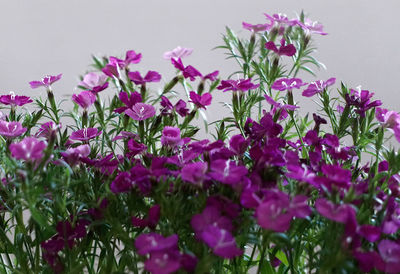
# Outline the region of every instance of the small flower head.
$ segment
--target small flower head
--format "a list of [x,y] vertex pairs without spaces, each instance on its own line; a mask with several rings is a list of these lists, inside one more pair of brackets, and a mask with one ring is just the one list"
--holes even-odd
[[55,124],[52,120],[41,125],[38,131],[36,132],[35,137],[38,138],[42,137],[48,139],[50,139],[51,136],[55,134],[58,129],[61,128],[61,124]]
[[20,136],[27,131],[27,128],[22,127],[22,124],[18,122],[9,122],[1,120],[0,121],[0,135],[7,138],[12,138]]
[[161,76],[158,72],[154,71],[148,71],[144,78],[141,75],[138,71],[134,71],[136,72],[129,72],[128,75],[129,79],[135,83],[137,85],[142,85],[149,82],[158,82],[161,80]]
[[29,103],[33,102],[31,98],[27,96],[20,96],[16,95],[12,92],[11,91],[9,95],[1,95],[0,98],[0,103],[5,105],[9,105],[12,107],[18,106],[22,106]]
[[32,89],[34,89],[42,86],[48,88],[55,82],[61,79],[62,75],[63,74],[61,74],[54,76],[48,75],[44,77],[39,81],[33,81],[29,82],[30,85]]
[[301,79],[297,78],[282,78],[277,80],[272,84],[271,88],[276,90],[283,91],[287,90],[291,90],[295,88],[298,89],[307,84],[305,83],[303,83]]
[[194,162],[196,163],[191,163],[184,166],[181,171],[181,176],[183,180],[191,183],[197,185],[201,185],[205,178],[206,178],[206,174],[208,167],[207,163],[201,162]]
[[265,23],[267,24],[255,24],[255,25],[244,22],[242,22],[242,24],[243,28],[253,32],[264,32],[270,30],[273,26],[273,21],[271,24]]
[[93,72],[89,72],[91,73],[86,74],[83,79],[79,84],[81,86],[93,92],[97,93],[107,88],[108,87],[107,76],[103,74],[98,74]]
[[251,78],[247,79],[231,80],[223,80],[217,88],[218,90],[222,90],[224,92],[231,90],[234,91],[241,91],[243,92],[248,90],[255,89],[259,87],[259,84],[254,84],[251,82]]
[[90,107],[96,100],[96,96],[90,91],[82,91],[81,93],[77,95],[75,93],[72,97],[72,99],[73,101],[84,109],[86,109]]
[[190,97],[191,101],[188,101],[193,103],[199,108],[207,109],[205,107],[211,104],[212,96],[210,93],[205,93],[202,95],[198,95],[196,92],[192,91],[190,93]]
[[303,91],[302,95],[306,97],[310,97],[316,94],[321,92],[328,87],[334,84],[336,79],[337,78],[330,78],[326,81],[318,80],[319,81],[312,82],[309,84],[307,88]]
[[270,41],[265,44],[265,47],[266,49],[274,51],[277,55],[281,56],[283,55],[288,56],[292,56],[296,53],[296,49],[293,44],[284,45],[286,44],[286,43],[285,39],[281,39],[281,44],[278,50],[274,42]]
[[130,108],[129,108],[124,111],[125,113],[126,114],[134,120],[140,121],[145,120],[154,116],[156,112],[155,108],[151,105],[143,103],[137,103]]
[[95,138],[100,135],[101,135],[102,131],[100,131],[96,128],[84,128],[77,131],[72,132],[72,133],[69,139],[73,140],[82,141],[87,141],[91,139]]
[[173,59],[180,59],[191,55],[193,51],[193,49],[189,48],[183,48],[179,46],[178,47],[172,50],[173,51],[168,51],[164,53],[163,58],[168,60]]
[[43,156],[43,152],[47,145],[44,141],[40,141],[36,138],[32,137],[27,137],[20,141],[21,142],[11,144],[9,148],[12,156],[17,159],[20,160],[30,161],[32,162],[41,160]]
[[166,126],[165,126],[162,132],[161,140],[161,144],[165,146],[175,147],[181,144],[182,142],[182,140],[180,136],[180,129],[176,127]]

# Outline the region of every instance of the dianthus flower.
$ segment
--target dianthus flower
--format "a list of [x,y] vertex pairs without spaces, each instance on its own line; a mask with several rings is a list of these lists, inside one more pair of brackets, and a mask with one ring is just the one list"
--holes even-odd
[[265,48],[269,50],[271,50],[280,56],[284,55],[288,56],[292,56],[296,53],[296,49],[293,44],[290,44],[286,45],[286,43],[285,39],[281,39],[279,49],[278,49],[273,41],[270,41],[265,44]]
[[301,79],[297,78],[282,78],[277,80],[272,84],[271,88],[275,90],[283,91],[287,90],[291,90],[295,88],[298,89],[307,84],[305,83],[303,83]]
[[137,85],[142,85],[148,82],[158,82],[161,80],[161,76],[158,72],[154,71],[148,71],[144,78],[141,76],[140,72],[136,71],[134,72],[129,72],[128,75],[129,79],[135,83]]
[[43,152],[47,145],[44,141],[40,141],[37,139],[33,137],[26,137],[21,141],[17,143],[10,144],[9,148],[12,156],[17,159],[19,160],[32,161],[37,161],[41,160],[43,156]]
[[231,90],[234,91],[241,91],[243,92],[248,90],[255,89],[259,87],[259,84],[254,84],[251,82],[251,78],[247,79],[231,80],[222,80],[220,84],[217,88],[218,90],[222,90],[224,92]]
[[31,98],[27,96],[20,96],[16,95],[12,92],[11,91],[9,95],[1,95],[0,98],[0,103],[5,105],[9,105],[12,107],[18,106],[22,106],[29,103],[33,102]]
[[27,128],[22,127],[22,124],[18,122],[9,122],[1,120],[0,121],[0,135],[7,138],[12,138],[20,136],[27,131]]
[[103,74],[97,74],[93,72],[89,72],[91,73],[86,74],[83,79],[78,85],[79,85],[95,93],[97,93],[107,88],[108,87],[107,76]]
[[161,144],[165,146],[175,147],[181,144],[182,142],[182,140],[180,136],[180,129],[176,127],[166,126],[165,126],[162,132],[161,140]]
[[82,92],[77,95],[78,94],[73,94],[72,98],[72,102],[73,101],[84,109],[86,109],[90,107],[96,100],[96,96],[90,91],[82,91]]
[[205,107],[211,104],[212,96],[210,93],[205,93],[201,95],[200,95],[193,91],[190,92],[190,97],[191,101],[188,101],[193,103],[199,108],[207,109]]
[[101,135],[102,131],[100,131],[96,128],[84,128],[73,132],[72,133],[70,137],[71,140],[86,141],[95,138],[100,135]]
[[62,74],[60,74],[55,76],[49,75],[48,75],[44,77],[39,81],[33,81],[29,82],[30,85],[32,89],[34,89],[42,86],[48,88],[55,82],[62,78]]
[[316,94],[321,92],[328,87],[334,84],[336,79],[337,78],[330,78],[326,81],[319,80],[317,81],[311,82],[308,86],[303,92],[302,95],[306,97],[310,97]]
[[191,55],[193,51],[193,49],[189,48],[183,48],[179,46],[178,47],[172,50],[173,51],[168,51],[164,53],[163,58],[168,60],[173,59],[177,60]]
[[156,112],[154,107],[151,105],[143,103],[136,103],[136,104],[129,108],[124,111],[125,115],[126,114],[134,120],[140,121],[145,120],[154,116]]
[[175,68],[176,68],[181,71],[184,78],[188,78],[192,81],[194,81],[197,76],[202,77],[202,74],[196,69],[193,66],[189,65],[185,67],[182,62],[180,58],[176,60],[173,58],[172,57],[171,61]]

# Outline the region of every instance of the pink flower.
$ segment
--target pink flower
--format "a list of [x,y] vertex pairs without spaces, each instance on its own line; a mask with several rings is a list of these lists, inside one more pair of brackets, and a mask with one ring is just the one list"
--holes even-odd
[[205,107],[211,104],[212,96],[210,93],[206,93],[202,95],[198,95],[196,92],[192,91],[190,93],[190,97],[191,101],[188,101],[193,103],[199,108],[207,109]]
[[322,35],[326,35],[328,34],[323,31],[323,25],[320,23],[316,21],[312,21],[311,19],[307,18],[304,21],[304,23],[299,21],[298,20],[298,25],[308,34],[314,33]]
[[106,75],[112,78],[114,77],[119,78],[120,76],[120,71],[118,63],[113,62],[115,63],[109,62],[102,70],[102,72]]
[[212,249],[214,254],[221,257],[231,259],[235,257],[240,256],[244,253],[242,250],[238,248],[235,240],[231,233],[227,230],[218,227],[213,225],[209,225],[201,234],[201,236],[204,242]]
[[295,88],[299,89],[301,87],[307,84],[305,83],[303,83],[301,79],[297,78],[282,78],[278,80],[277,80],[272,84],[271,88],[276,90],[283,91],[287,90],[291,90]]
[[125,110],[124,113],[126,114],[134,120],[141,121],[141,120],[145,120],[154,116],[156,112],[155,108],[151,105],[143,103],[136,103],[136,104],[132,106],[132,107]]
[[181,171],[181,175],[182,179],[196,185],[201,185],[205,178],[206,178],[206,174],[208,167],[207,163],[201,162],[194,162],[196,163],[191,163],[184,166]]
[[70,166],[74,166],[81,158],[88,157],[90,153],[90,146],[87,144],[83,145],[81,145],[77,147],[73,148],[69,148],[64,152],[59,153],[61,154],[61,155],[64,159]]
[[176,127],[166,126],[165,126],[162,132],[161,140],[161,144],[165,146],[175,147],[181,144],[182,142],[182,140],[180,136],[180,129]]
[[272,19],[270,24],[257,24],[255,25],[244,22],[242,22],[242,24],[243,28],[253,32],[260,32],[269,30],[273,27],[274,21],[273,23]]
[[270,41],[265,44],[265,48],[273,51],[280,56],[284,55],[288,56],[292,56],[296,53],[296,49],[293,44],[291,44],[285,45],[286,42],[285,39],[281,39],[280,44],[281,44],[279,50],[276,46],[274,42]]
[[333,221],[345,224],[348,220],[351,213],[352,215],[352,211],[355,211],[351,206],[346,204],[338,205],[334,204],[331,202],[323,198],[320,198],[316,200],[315,205],[316,210],[323,216]]
[[69,139],[74,140],[83,141],[87,141],[101,135],[102,131],[100,131],[96,128],[85,128],[80,130],[72,132],[72,133]]
[[9,122],[1,120],[0,121],[0,135],[7,138],[12,138],[17,137],[21,135],[27,131],[27,128],[22,127],[22,124],[18,122]]
[[48,139],[60,128],[61,128],[61,124],[58,124],[58,125],[51,121],[50,121],[41,125],[38,131],[36,132],[35,137],[37,138],[42,137]]
[[383,268],[378,267],[378,270],[383,271],[386,273],[399,273],[400,271],[400,245],[397,243],[393,241],[387,240],[385,239],[380,242],[378,246],[379,253],[384,263]]
[[181,267],[179,251],[174,249],[170,250],[167,249],[162,251],[153,252],[150,254],[150,258],[146,260],[144,264],[146,270],[153,274],[165,274],[174,273]]
[[78,85],[79,85],[96,93],[101,91],[107,88],[108,87],[107,76],[103,74],[97,74],[93,72],[89,72],[91,73],[86,74],[83,79]]
[[19,160],[33,161],[40,160],[43,156],[43,152],[47,145],[44,141],[40,141],[37,139],[33,137],[27,137],[20,141],[21,142],[11,144],[9,148],[11,153],[13,157]]
[[60,75],[54,76],[48,75],[44,77],[39,81],[33,81],[29,82],[30,85],[32,89],[34,89],[43,86],[47,88],[49,88],[52,84],[62,78],[62,74],[58,74]]
[[316,94],[321,92],[328,87],[334,84],[336,79],[337,78],[329,78],[328,80],[324,82],[325,81],[320,80],[313,82],[310,83],[307,88],[303,91],[302,95],[306,97],[310,97]]
[[120,113],[121,113],[128,109],[133,107],[136,103],[142,102],[142,99],[140,93],[136,92],[132,92],[130,95],[126,92],[122,91],[119,93],[119,97],[120,101],[126,105],[126,107],[120,107],[114,110],[115,112]]
[[183,48],[179,46],[178,47],[172,50],[173,51],[168,51],[164,53],[163,58],[168,60],[171,59],[178,59],[186,57],[191,55],[193,51],[193,49],[189,48]]
[[80,106],[85,109],[89,108],[96,100],[96,96],[90,91],[82,91],[79,95],[73,94],[72,99],[74,102]]
[[193,66],[189,65],[185,67],[182,62],[180,58],[176,60],[173,58],[172,57],[171,61],[175,68],[176,68],[181,71],[184,78],[188,78],[192,81],[196,80],[195,79],[195,77],[202,77],[202,74],[196,69]]
[[16,95],[12,92],[11,91],[9,95],[1,95],[0,98],[0,103],[1,103],[5,105],[9,105],[12,107],[18,106],[22,106],[29,103],[33,102],[31,98],[27,96],[20,96]]
[[225,92],[230,90],[235,91],[241,91],[243,92],[248,90],[255,89],[259,87],[259,84],[254,84],[251,82],[251,78],[248,79],[230,80],[222,80],[220,85],[216,88],[219,90],[223,90],[221,91]]
[[400,114],[394,111],[391,111],[377,107],[375,115],[378,121],[382,123],[383,127],[390,129],[394,134],[398,142],[400,142]]
[[177,247],[178,239],[178,235],[174,234],[168,237],[163,237],[162,235],[155,233],[143,233],[136,238],[135,242],[135,246],[138,251],[138,254],[143,256],[144,255],[154,252],[162,251]]
[[158,82],[161,80],[161,76],[158,72],[149,70],[151,71],[148,71],[145,77],[143,78],[138,71],[133,72],[129,72],[128,75],[129,79],[135,83],[137,85],[142,85],[148,82]]
[[137,53],[133,50],[129,50],[126,52],[125,61],[125,65],[128,66],[130,64],[137,64],[141,61],[142,55],[141,53]]

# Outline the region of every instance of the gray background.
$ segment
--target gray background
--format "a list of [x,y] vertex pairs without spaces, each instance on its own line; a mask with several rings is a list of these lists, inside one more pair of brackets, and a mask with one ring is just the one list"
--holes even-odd
[[[53,86],[57,98],[68,98],[73,94],[79,75],[90,69],[91,54],[123,56],[126,50],[132,49],[143,54],[142,62],[138,65],[133,65],[132,70],[138,69],[143,72],[151,69],[159,71],[167,82],[175,71],[170,63],[162,58],[162,53],[179,45],[194,48],[193,55],[184,60],[185,65],[191,64],[205,74],[219,68],[224,78],[234,70],[233,63],[225,60],[222,50],[210,50],[221,43],[221,36],[226,24],[243,36],[249,36],[249,32],[241,28],[241,22],[264,23],[264,12],[271,14],[281,12],[293,17],[303,9],[312,19],[322,22],[329,36],[317,36],[315,41],[320,51],[315,56],[329,68],[318,73],[320,79],[326,79],[332,76],[354,87],[360,85],[365,89],[375,92],[377,98],[383,100],[385,108],[400,110],[399,97],[400,58],[399,49],[399,26],[398,11],[400,7],[400,0],[371,1],[361,0],[294,0],[286,1],[248,0],[205,0],[199,1],[183,0],[145,1],[123,0],[46,0],[16,0],[10,1],[0,0],[0,31],[1,35],[0,52],[0,93],[4,94],[12,90],[19,94],[34,96],[39,94],[44,96],[44,90],[30,90],[28,81],[41,79],[42,75],[63,73],[63,79]],[[220,118],[221,112],[218,105],[207,112],[211,119]],[[217,96],[218,101],[224,100],[221,96]],[[161,86],[152,84],[154,88]]]

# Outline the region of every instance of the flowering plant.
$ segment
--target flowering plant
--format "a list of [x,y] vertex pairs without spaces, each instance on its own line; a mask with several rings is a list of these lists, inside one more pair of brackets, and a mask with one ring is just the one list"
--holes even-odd
[[[36,110],[27,112],[21,106],[34,103],[30,97],[13,94],[0,96],[2,111],[0,117],[0,199],[0,268],[3,273],[137,273],[145,271],[153,273],[246,273],[253,270],[259,273],[318,273],[400,272],[400,204],[400,153],[387,146],[391,134],[400,142],[400,113],[383,108],[368,90],[352,89],[333,78],[306,83],[300,77],[301,71],[315,75],[310,66],[322,66],[314,57],[313,35],[326,35],[321,24],[303,16],[293,20],[281,14],[266,15],[267,23],[254,25],[244,22],[243,27],[250,32],[250,39],[240,38],[228,27],[221,47],[240,67],[231,79],[220,79],[218,70],[204,74],[191,65],[185,65],[182,59],[192,53],[192,49],[178,48],[163,55],[177,71],[175,77],[167,81],[156,71],[140,72],[138,68],[142,55],[130,49],[123,60],[116,57],[93,58],[95,70],[85,75],[79,84],[82,91],[73,95],[74,109],[66,113],[56,100],[54,87],[61,78],[61,74],[30,82],[31,88],[46,88],[47,99],[34,99]],[[224,104],[229,112],[227,116],[210,124],[204,119],[206,127],[211,126],[212,134],[200,140],[200,127],[194,124],[195,118],[205,114],[216,92],[231,93],[231,102]],[[311,115],[301,115],[295,99],[301,96],[314,98],[320,108]],[[177,100],[176,95],[182,86],[187,98]],[[166,83],[158,94],[153,90],[162,79]],[[100,94],[111,93],[109,104],[105,104]],[[68,117],[70,123],[60,121]]]

